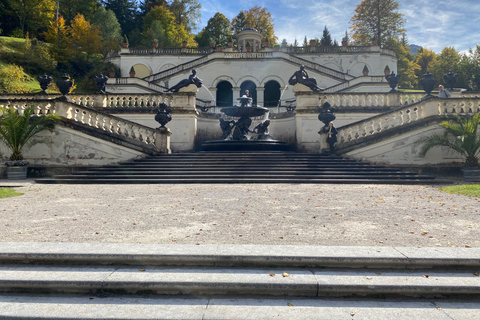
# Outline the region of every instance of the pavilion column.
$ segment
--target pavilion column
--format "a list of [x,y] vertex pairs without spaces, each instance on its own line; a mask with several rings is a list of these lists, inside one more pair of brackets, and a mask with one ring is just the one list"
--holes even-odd
[[257,106],[264,106],[264,96],[265,88],[263,87],[258,87],[256,88],[257,98]]

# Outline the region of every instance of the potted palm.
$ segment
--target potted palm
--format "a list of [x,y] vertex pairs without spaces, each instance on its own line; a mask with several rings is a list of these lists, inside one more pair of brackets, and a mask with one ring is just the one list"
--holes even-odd
[[455,121],[445,121],[439,124],[446,131],[442,134],[434,134],[431,136],[423,138],[416,142],[416,145],[422,145],[420,156],[424,157],[429,150],[435,147],[439,147],[451,151],[460,155],[464,158],[465,166],[463,170],[465,181],[472,182],[480,182],[480,167],[479,163],[480,143],[480,136],[477,132],[480,121],[480,113],[473,116],[469,115],[462,117],[455,115]]
[[10,149],[12,153],[8,161],[5,162],[7,175],[8,179],[26,179],[28,161],[23,161],[22,149],[31,142],[31,138],[38,133],[46,129],[53,129],[55,121],[60,120],[59,116],[52,114],[41,116],[34,115],[34,107],[29,107],[20,112],[16,109],[12,107],[8,108],[0,107],[1,116],[0,117],[0,140]]

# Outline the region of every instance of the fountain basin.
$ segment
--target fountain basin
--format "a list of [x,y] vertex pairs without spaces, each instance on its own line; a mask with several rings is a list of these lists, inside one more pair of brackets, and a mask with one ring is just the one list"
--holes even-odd
[[269,112],[269,108],[259,107],[238,107],[234,106],[232,107],[226,107],[219,110],[228,116],[235,117],[259,117],[264,115]]

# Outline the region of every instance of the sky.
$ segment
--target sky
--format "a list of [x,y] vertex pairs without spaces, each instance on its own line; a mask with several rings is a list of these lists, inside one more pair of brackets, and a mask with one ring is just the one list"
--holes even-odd
[[[305,36],[309,39],[316,37],[320,39],[324,28],[326,25],[333,38],[340,42],[346,31],[351,26],[349,22],[357,5],[361,3],[362,0],[219,0],[199,0],[202,6],[202,22],[198,31],[205,26],[210,18],[218,11],[231,20],[242,10],[246,11],[255,6],[265,7],[271,14],[274,21],[275,34],[279,40],[286,39],[291,44],[296,39],[302,45]],[[407,35],[409,44],[415,44],[439,53],[446,47],[453,47],[462,53],[467,52],[469,48],[475,49],[476,45],[480,43],[480,0],[463,0],[451,1],[439,0],[435,1],[427,0],[398,0],[400,13],[404,15],[406,22]]]

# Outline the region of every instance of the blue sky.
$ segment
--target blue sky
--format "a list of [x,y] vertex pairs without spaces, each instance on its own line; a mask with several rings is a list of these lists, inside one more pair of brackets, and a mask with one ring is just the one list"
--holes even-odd
[[[198,0],[202,5],[202,28],[216,12],[221,12],[231,20],[242,10],[247,10],[255,6],[265,7],[274,19],[275,33],[279,40],[286,38],[290,43],[296,39],[300,44],[306,35],[308,39],[316,37],[320,38],[323,30],[326,25],[334,39],[340,42],[346,30],[350,27],[349,20],[353,15],[356,5],[360,4],[361,0],[240,0],[233,1],[224,0]],[[400,12],[404,15],[409,43],[419,45],[439,53],[445,47],[453,46],[456,50],[464,52],[480,43],[480,1],[476,0],[439,1],[423,0],[399,0]]]

